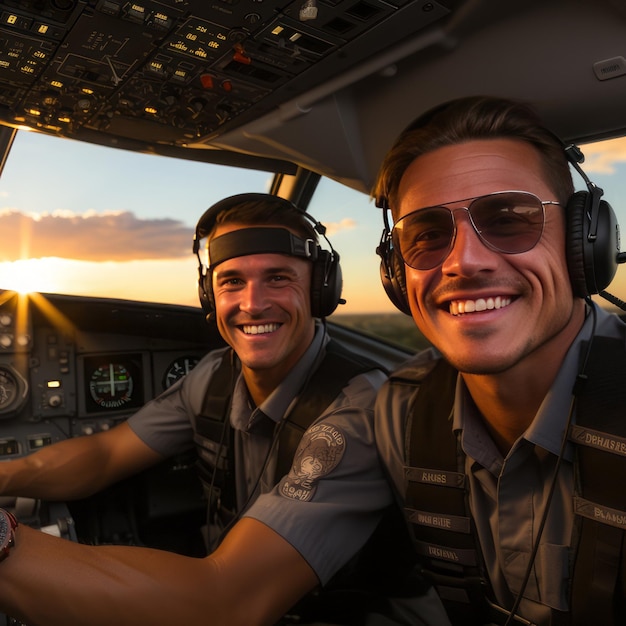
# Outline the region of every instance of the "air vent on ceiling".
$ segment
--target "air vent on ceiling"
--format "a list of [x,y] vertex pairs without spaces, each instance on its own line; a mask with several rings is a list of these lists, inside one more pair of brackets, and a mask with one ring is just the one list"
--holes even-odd
[[606,80],[618,77],[626,74],[626,58],[619,56],[599,61],[593,64],[593,70],[598,80]]

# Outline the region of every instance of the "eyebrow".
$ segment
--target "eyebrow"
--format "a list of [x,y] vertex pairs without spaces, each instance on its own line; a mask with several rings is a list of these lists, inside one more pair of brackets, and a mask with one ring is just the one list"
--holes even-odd
[[[291,276],[297,276],[298,274],[291,265],[290,266],[287,261],[285,264],[265,268],[262,273],[265,276],[269,276],[277,274],[288,274]],[[232,269],[220,270],[219,265],[214,272],[214,277],[217,279],[227,279],[241,276],[245,274],[245,270]]]

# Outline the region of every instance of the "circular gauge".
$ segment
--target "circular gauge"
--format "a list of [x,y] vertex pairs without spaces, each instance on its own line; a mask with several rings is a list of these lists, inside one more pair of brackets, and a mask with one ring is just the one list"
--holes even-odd
[[0,366],[0,414],[5,413],[16,408],[25,399],[27,390],[26,381],[14,370],[8,366]]
[[12,372],[5,368],[0,368],[0,410],[7,408],[14,402],[18,394],[18,382]]
[[169,365],[165,372],[163,380],[163,386],[165,390],[193,369],[200,359],[194,356],[185,356],[176,359]]
[[123,407],[132,401],[133,397],[133,379],[127,367],[119,363],[107,363],[95,368],[91,374],[89,381],[89,391],[94,402],[99,406],[106,409],[115,409]]

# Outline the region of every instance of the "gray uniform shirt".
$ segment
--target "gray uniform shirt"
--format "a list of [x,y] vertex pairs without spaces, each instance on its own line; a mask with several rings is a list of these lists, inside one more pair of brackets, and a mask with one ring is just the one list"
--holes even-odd
[[[273,488],[277,450],[267,420],[277,422],[289,413],[309,376],[320,364],[328,338],[320,324],[312,343],[300,361],[259,408],[252,406],[243,377],[239,377],[235,384],[230,421],[235,431],[235,466],[238,506],[247,507],[245,515],[263,522],[289,541],[304,556],[323,584],[359,550],[375,528],[385,507],[393,501],[392,493],[383,473],[374,443],[373,408],[376,393],[386,376],[377,370],[354,377],[305,434],[290,475]],[[208,384],[224,353],[224,349],[211,352],[186,376],[131,417],[127,423],[146,444],[164,456],[176,454],[193,446],[195,420],[201,409]]]
[[[588,315],[583,327],[567,353],[560,370],[531,425],[504,458],[491,438],[461,378],[457,382],[452,428],[461,433],[462,446],[466,456],[465,469],[469,482],[471,512],[476,525],[489,576],[498,600],[504,606],[511,606],[522,583],[545,504],[561,444],[562,435],[569,413],[572,387],[577,374],[581,343],[589,338],[593,330],[593,315]],[[520,614],[538,624],[550,624],[550,608],[566,611],[572,531],[574,517],[572,501],[574,489],[572,447],[568,444],[531,576],[520,609]],[[400,502],[404,501],[404,425],[411,390],[404,388],[392,393],[390,385],[383,385],[376,408],[376,436],[381,456],[390,473]],[[617,317],[595,306],[597,318],[596,335],[625,339],[626,325]],[[430,349],[410,361],[401,369],[419,380],[430,362],[439,355]]]

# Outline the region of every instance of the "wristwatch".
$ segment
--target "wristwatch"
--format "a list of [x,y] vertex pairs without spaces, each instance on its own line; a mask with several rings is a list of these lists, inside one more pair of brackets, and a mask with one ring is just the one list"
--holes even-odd
[[15,544],[15,530],[18,526],[18,522],[15,516],[11,513],[3,509],[0,509],[0,562],[9,555],[10,550]]

